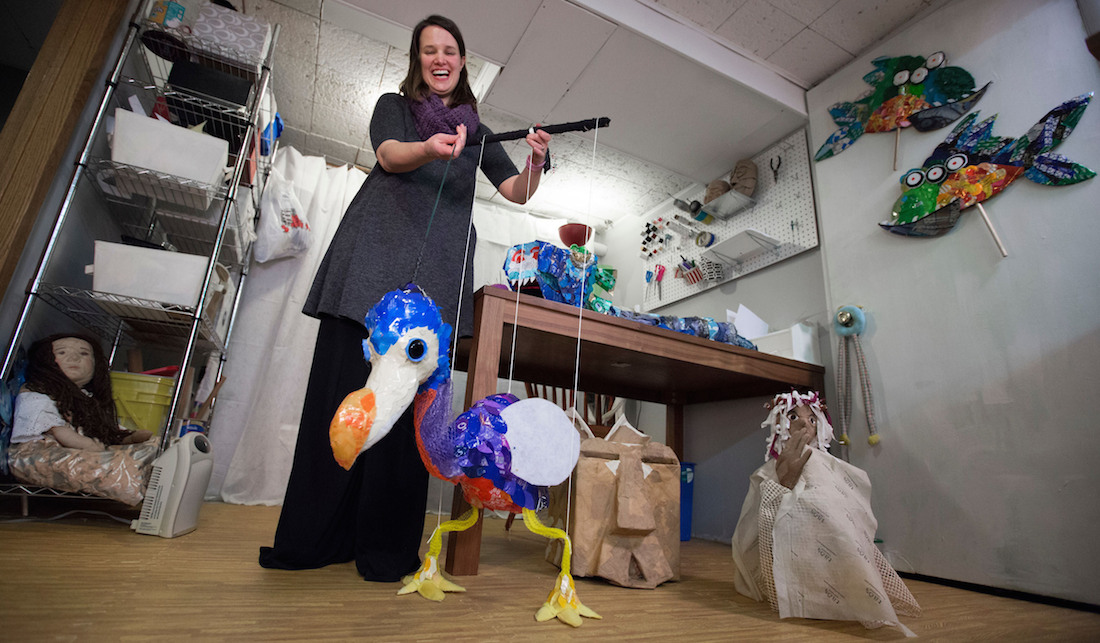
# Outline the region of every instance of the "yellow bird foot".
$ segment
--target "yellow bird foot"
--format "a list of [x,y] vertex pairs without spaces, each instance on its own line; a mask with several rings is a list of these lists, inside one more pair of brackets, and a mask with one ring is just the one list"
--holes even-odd
[[436,556],[425,555],[421,568],[417,572],[402,579],[405,584],[398,592],[398,596],[416,592],[429,600],[442,601],[445,597],[445,592],[466,592],[465,588],[458,585],[445,578],[438,568]]
[[572,576],[566,572],[561,572],[558,577],[556,585],[546,601],[534,616],[539,623],[555,618],[574,627],[579,627],[582,623],[581,617],[601,619],[602,617],[579,601]]

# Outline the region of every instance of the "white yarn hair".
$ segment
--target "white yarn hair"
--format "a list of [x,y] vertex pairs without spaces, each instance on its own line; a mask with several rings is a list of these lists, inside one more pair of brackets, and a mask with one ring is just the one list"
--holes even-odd
[[771,410],[761,427],[770,429],[766,445],[765,461],[778,456],[787,440],[790,440],[790,420],[787,416],[788,412],[800,406],[808,406],[817,418],[817,429],[816,440],[809,445],[826,452],[834,436],[832,427],[825,413],[825,407],[818,392],[810,391],[803,393],[793,391],[789,393],[779,394],[764,407]]

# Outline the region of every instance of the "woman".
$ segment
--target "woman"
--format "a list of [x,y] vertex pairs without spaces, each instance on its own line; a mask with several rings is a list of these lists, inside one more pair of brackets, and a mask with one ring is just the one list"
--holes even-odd
[[82,335],[58,334],[34,342],[29,350],[25,384],[17,396],[8,458],[13,477],[23,482],[65,491],[85,492],[137,506],[142,500],[150,466],[158,448],[149,430],[132,431],[119,426],[107,360],[97,340]]
[[273,547],[261,547],[260,564],[267,568],[302,569],[355,560],[358,572],[369,581],[395,581],[419,567],[428,478],[416,446],[410,409],[389,434],[345,471],[334,460],[328,438],[328,426],[343,397],[364,384],[370,369],[363,356],[364,314],[387,292],[414,281],[433,298],[450,324],[462,304],[456,333],[472,334],[472,253],[465,250],[478,164],[504,197],[521,204],[537,189],[551,136],[540,130],[526,136],[532,151],[522,172],[518,171],[498,142],[466,150],[467,140],[478,141],[492,132],[480,122],[465,65],[465,44],[457,25],[447,18],[433,14],[415,26],[410,44],[409,69],[398,93],[380,97],[371,120],[371,138],[378,162],[346,212],[315,278],[303,312],[321,319],[292,469]]

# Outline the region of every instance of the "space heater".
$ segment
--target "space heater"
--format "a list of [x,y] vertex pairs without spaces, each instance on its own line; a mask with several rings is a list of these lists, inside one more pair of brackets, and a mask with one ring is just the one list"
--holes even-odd
[[137,533],[172,538],[189,533],[196,528],[198,516],[213,467],[210,441],[203,433],[192,432],[186,434],[175,442],[153,462],[150,480],[139,517],[131,522],[131,526]]

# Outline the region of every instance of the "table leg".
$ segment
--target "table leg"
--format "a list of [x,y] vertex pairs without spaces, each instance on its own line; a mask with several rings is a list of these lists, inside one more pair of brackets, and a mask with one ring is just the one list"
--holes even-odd
[[[503,331],[505,307],[501,301],[493,298],[481,297],[476,300],[474,324],[475,328],[467,372],[467,385],[465,403],[467,409],[476,401],[496,392]],[[452,575],[476,575],[478,571],[483,520],[479,520],[471,529],[461,532],[448,532],[445,570]],[[452,518],[459,518],[470,506],[464,499],[461,488],[456,487],[452,505]]]
[[666,445],[672,448],[678,459],[682,462],[684,458],[683,427],[684,427],[683,416],[683,405],[678,403],[670,403],[666,405]]

